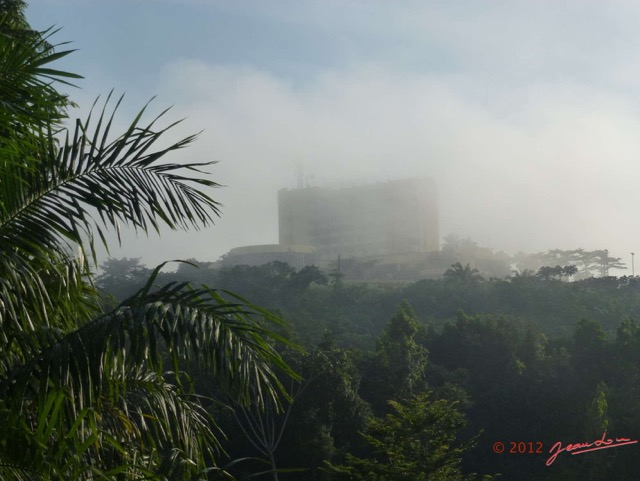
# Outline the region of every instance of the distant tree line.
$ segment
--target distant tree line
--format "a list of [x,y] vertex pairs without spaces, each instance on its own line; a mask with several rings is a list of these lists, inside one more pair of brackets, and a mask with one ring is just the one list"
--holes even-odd
[[415,281],[426,278],[437,279],[452,265],[459,264],[463,266],[468,265],[484,277],[501,279],[511,276],[516,272],[525,276],[531,272],[536,273],[542,268],[564,267],[573,266],[576,272],[558,274],[548,273],[550,275],[575,280],[580,280],[592,277],[607,277],[615,271],[623,270],[627,268],[620,258],[610,256],[608,250],[604,249],[589,251],[581,248],[569,250],[556,249],[537,253],[519,253],[511,255],[481,246],[469,239],[461,239],[454,235],[444,237],[444,244],[439,251],[428,253],[399,256],[361,259],[355,258],[342,258],[331,263],[329,269],[339,271],[345,279],[373,281]]
[[[637,446],[626,446],[576,456],[562,455],[550,466],[545,465],[551,446],[558,441],[566,443],[592,442],[604,435],[640,438],[640,417],[636,405],[640,366],[640,278],[605,276],[567,282],[561,279],[577,275],[571,264],[515,274],[503,279],[488,279],[468,264],[451,264],[440,278],[401,284],[351,282],[313,267],[297,270],[279,262],[258,266],[238,266],[220,269],[182,264],[177,271],[161,274],[163,282],[190,280],[232,289],[279,313],[290,325],[283,333],[305,346],[306,353],[279,347],[284,360],[303,377],[301,381],[282,379],[293,401],[282,410],[250,410],[230,402],[211,407],[228,438],[224,445],[230,460],[246,459],[228,468],[239,480],[263,472],[257,479],[298,480],[448,480],[493,479],[544,480],[585,479],[631,479],[636,468]],[[104,265],[98,284],[107,290],[111,287],[135,289],[146,268],[133,258]],[[196,377],[196,391],[207,395],[217,389],[205,375]],[[506,453],[493,452],[495,442],[505,443]]]

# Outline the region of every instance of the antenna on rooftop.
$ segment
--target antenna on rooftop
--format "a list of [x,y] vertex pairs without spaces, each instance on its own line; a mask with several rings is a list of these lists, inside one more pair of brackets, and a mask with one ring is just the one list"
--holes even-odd
[[299,190],[303,188],[304,174],[304,170],[303,165],[301,161],[298,161],[296,165],[296,186]]

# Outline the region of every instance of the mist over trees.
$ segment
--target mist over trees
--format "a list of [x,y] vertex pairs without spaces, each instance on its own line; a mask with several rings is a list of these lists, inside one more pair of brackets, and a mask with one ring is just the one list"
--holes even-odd
[[[500,473],[504,479],[600,479],[597,473],[627,478],[635,468],[635,451],[631,445],[583,456],[559,456],[552,466],[546,466],[553,443],[592,442],[606,435],[637,438],[640,422],[635,409],[634,392],[640,365],[635,337],[639,339],[640,283],[636,277],[596,277],[570,281],[576,270],[564,267],[512,273],[508,278],[486,278],[468,265],[453,264],[439,278],[408,282],[358,282],[313,269],[315,281],[300,283],[293,282],[301,272],[281,263],[217,268],[211,263],[161,274],[166,281],[194,278],[204,283],[229,286],[280,314],[290,325],[284,332],[306,347],[306,353],[283,352],[284,357],[304,379],[287,387],[294,400],[283,415],[273,415],[278,448],[272,451],[279,480],[390,479],[419,479],[426,472],[438,477],[428,458],[409,454],[435,449],[450,464],[445,479],[484,479]],[[229,436],[228,449],[231,457],[267,456],[254,446],[234,415],[223,413],[219,420]],[[232,470],[239,478],[270,466],[266,463]],[[442,436],[439,449],[428,444],[435,428]],[[495,442],[505,442],[506,452],[498,455],[492,449]],[[441,421],[449,428],[436,428]]]
[[[581,280],[593,277],[607,277],[627,268],[626,264],[619,258],[610,256],[608,250],[602,249],[590,251],[580,248],[568,250],[553,249],[545,252],[508,254],[503,252],[496,252],[488,247],[482,247],[470,239],[462,239],[455,235],[449,235],[444,238],[443,246],[437,251],[424,254],[411,254],[373,258],[341,258],[323,266],[327,271],[334,270],[339,271],[347,279],[373,281],[417,281],[423,279],[438,279],[448,270],[467,267],[486,279],[494,278],[501,279],[515,275],[525,276],[538,274],[571,280]],[[553,272],[555,268],[565,269]]]
[[[205,171],[209,164],[171,163],[166,158],[196,140],[192,135],[159,148],[168,127],[161,126],[164,114],[144,122],[144,108],[121,134],[111,132],[120,101],[110,97],[98,103],[87,118],[68,123],[72,100],[57,89],[81,77],[55,68],[56,62],[72,52],[52,43],[52,33],[32,31],[23,14],[25,3],[18,0],[0,0],[0,478],[20,480],[140,480],[251,479],[332,481],[337,480],[493,480],[633,479],[637,472],[637,444],[574,456],[577,446],[600,446],[608,436],[635,442],[640,434],[637,394],[640,377],[640,282],[636,276],[611,276],[625,265],[606,250],[561,250],[510,256],[449,235],[441,251],[398,261],[344,259],[325,270],[313,265],[298,270],[284,263],[226,266],[189,260],[173,266],[147,267],[136,258],[108,259],[93,276],[96,243],[108,247],[106,232],[124,225],[145,233],[163,228],[188,229],[210,225],[219,213],[219,204],[208,192],[217,185]],[[574,446],[551,456],[556,443]]]

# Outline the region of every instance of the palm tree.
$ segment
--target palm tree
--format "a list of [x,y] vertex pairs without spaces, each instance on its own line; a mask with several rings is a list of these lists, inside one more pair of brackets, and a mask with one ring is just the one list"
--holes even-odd
[[231,293],[176,283],[159,288],[154,286],[161,265],[155,270],[144,288],[110,312],[100,312],[97,293],[91,282],[90,259],[96,262],[95,242],[107,243],[106,230],[123,225],[145,232],[165,227],[186,229],[210,226],[219,213],[219,205],[205,191],[218,185],[203,175],[210,164],[162,162],[165,156],[192,143],[195,135],[158,149],[158,140],[172,126],[156,128],[164,113],[143,125],[144,108],[122,135],[112,136],[111,129],[120,99],[112,109],[110,96],[83,121],[77,119],[72,129],[64,126],[70,101],[55,88],[80,76],[53,69],[51,64],[69,53],[49,44],[51,32],[40,33],[30,30],[22,14],[23,1],[0,0],[0,479],[191,479],[194,474],[211,477],[222,473],[216,465],[220,452],[219,435],[203,399],[193,394],[185,364],[207,369],[217,381],[219,390],[243,403],[277,403],[283,390],[276,376],[278,369],[295,377],[275,349],[276,342],[288,343],[271,330],[280,320]]
[[484,279],[476,268],[471,268],[469,262],[464,266],[459,262],[454,263],[443,275],[444,278],[451,281],[465,284],[483,281]]

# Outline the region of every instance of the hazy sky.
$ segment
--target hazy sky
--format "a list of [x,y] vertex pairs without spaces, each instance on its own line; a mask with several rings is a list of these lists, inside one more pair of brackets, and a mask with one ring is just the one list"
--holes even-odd
[[71,95],[84,107],[112,89],[126,95],[123,123],[153,95],[155,112],[173,104],[169,119],[187,118],[180,133],[203,131],[196,144],[169,160],[220,161],[211,170],[214,180],[227,186],[213,193],[225,206],[216,227],[187,235],[164,232],[161,238],[128,239],[113,255],[142,257],[151,265],[166,259],[191,257],[212,261],[234,246],[278,242],[276,190],[296,185],[296,165],[301,162],[306,180],[316,185],[382,181],[413,176],[432,176],[438,184],[441,236],[453,233],[497,250],[534,252],[557,248],[608,249],[628,263],[631,251],[640,251],[640,2],[617,0],[352,1],[76,0],[31,0],[27,15],[34,28],[63,27],[54,38],[80,50],[59,65],[87,77]]

